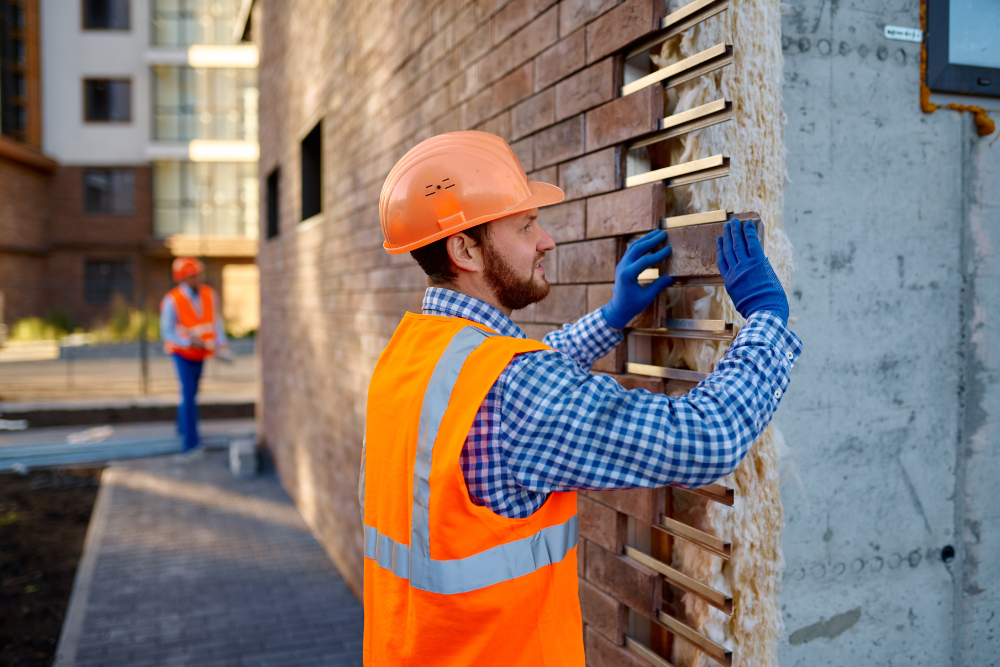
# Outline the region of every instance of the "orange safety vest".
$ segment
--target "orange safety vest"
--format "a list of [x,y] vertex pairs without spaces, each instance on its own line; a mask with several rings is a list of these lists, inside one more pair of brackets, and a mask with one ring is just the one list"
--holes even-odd
[[364,524],[364,662],[367,667],[583,666],[584,657],[577,574],[578,517],[575,492],[554,492],[530,518],[505,518],[471,502],[459,458],[475,416],[489,390],[515,354],[550,348],[536,341],[505,337],[466,319],[407,313],[380,357],[370,384],[359,494]]
[[[166,340],[163,347],[168,354],[176,354],[193,361],[202,361],[214,351],[216,339],[215,314],[215,291],[207,285],[202,284],[199,288],[199,298],[201,309],[200,314],[185,291],[179,285],[168,292],[163,301],[171,300],[177,315],[177,333],[183,339],[190,340],[193,336],[199,338],[205,346],[204,350],[188,346],[179,346]],[[161,302],[161,313],[164,306]]]

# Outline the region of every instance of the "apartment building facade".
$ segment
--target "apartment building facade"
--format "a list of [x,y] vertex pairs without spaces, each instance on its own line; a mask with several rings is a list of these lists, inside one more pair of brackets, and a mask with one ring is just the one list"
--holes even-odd
[[27,61],[37,74],[29,86],[37,120],[29,112],[22,135],[35,138],[34,148],[50,160],[43,187],[47,193],[38,212],[8,222],[35,234],[34,256],[42,274],[30,280],[5,280],[0,286],[7,296],[7,322],[60,309],[83,326],[107,316],[115,301],[153,307],[171,284],[169,265],[176,255],[196,255],[206,260],[209,281],[241,307],[226,313],[238,332],[256,328],[256,266],[258,216],[256,47],[238,43],[232,34],[241,0],[3,0],[10,6],[33,6],[37,35],[34,60]]

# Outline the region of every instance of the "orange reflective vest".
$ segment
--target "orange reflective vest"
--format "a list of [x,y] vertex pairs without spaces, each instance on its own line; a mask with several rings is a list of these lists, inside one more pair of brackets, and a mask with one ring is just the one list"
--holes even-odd
[[364,662],[368,667],[583,666],[584,658],[577,575],[578,518],[576,493],[553,492],[539,510],[525,519],[505,518],[471,502],[459,458],[475,416],[488,391],[515,354],[550,348],[536,341],[504,337],[469,320],[407,313],[378,361],[369,390],[360,493],[364,526]]
[[216,309],[215,294],[212,288],[204,284],[199,287],[200,312],[179,284],[164,296],[164,303],[168,300],[172,301],[177,317],[177,331],[180,338],[188,340],[195,336],[202,341],[205,349],[200,349],[188,346],[179,346],[166,340],[163,347],[168,354],[177,354],[189,360],[198,361],[204,360],[214,350],[216,339],[215,316]]

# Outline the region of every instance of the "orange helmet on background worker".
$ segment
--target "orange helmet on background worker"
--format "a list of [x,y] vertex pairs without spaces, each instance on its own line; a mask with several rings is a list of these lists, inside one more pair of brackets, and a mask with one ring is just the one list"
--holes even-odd
[[174,282],[179,282],[203,272],[204,270],[204,264],[198,259],[191,257],[177,257],[172,264],[172,273]]
[[397,254],[414,250],[469,228],[513,214],[561,202],[565,196],[561,188],[542,182],[529,181],[509,144],[500,137],[480,131],[461,131],[439,135],[423,141],[405,154],[389,173],[380,195],[379,214],[387,252]]

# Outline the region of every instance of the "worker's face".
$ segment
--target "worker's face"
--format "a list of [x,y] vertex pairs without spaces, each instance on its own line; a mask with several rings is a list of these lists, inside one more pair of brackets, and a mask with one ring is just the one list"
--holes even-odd
[[181,281],[183,283],[194,289],[198,288],[202,282],[202,273],[198,273]]
[[510,215],[490,223],[489,236],[483,247],[484,275],[502,305],[513,310],[519,310],[544,299],[549,292],[550,286],[545,274],[543,261],[547,252],[555,248],[555,241],[538,223],[538,208],[526,212]]

